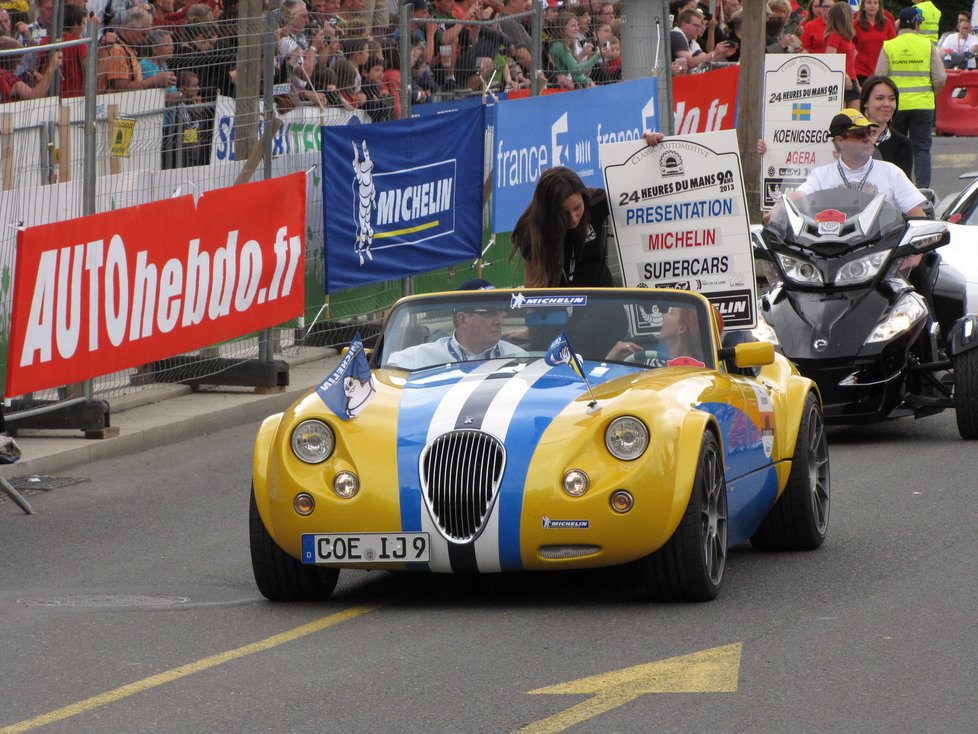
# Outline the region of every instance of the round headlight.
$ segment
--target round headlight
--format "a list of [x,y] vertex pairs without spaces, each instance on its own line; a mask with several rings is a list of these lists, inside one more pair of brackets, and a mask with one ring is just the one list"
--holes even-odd
[[291,439],[291,444],[293,451],[298,458],[306,463],[315,464],[325,461],[331,454],[335,445],[335,441],[333,433],[329,426],[318,420],[307,420],[299,424],[293,431]]
[[578,497],[586,493],[589,487],[589,477],[585,472],[575,469],[571,469],[565,474],[562,481],[562,488],[569,496]]
[[623,416],[612,421],[606,430],[605,439],[606,446],[610,453],[620,459],[628,461],[636,459],[642,455],[648,445],[649,435],[647,428],[639,419],[629,416]]
[[348,471],[339,472],[334,478],[333,483],[334,492],[341,498],[348,499],[356,495],[359,489],[359,481],[356,475]]

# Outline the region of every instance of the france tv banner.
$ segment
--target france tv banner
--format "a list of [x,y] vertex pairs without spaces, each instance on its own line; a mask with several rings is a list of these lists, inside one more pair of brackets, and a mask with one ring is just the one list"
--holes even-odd
[[369,283],[400,278],[479,257],[481,250],[483,201],[484,113],[481,106],[432,117],[352,127],[323,127],[323,133],[325,288],[327,293]]
[[299,174],[205,192],[196,203],[189,195],[25,229],[18,232],[17,251],[5,395],[10,396],[77,382],[184,353],[271,327],[302,314],[304,306],[305,175]]
[[556,166],[565,166],[575,171],[589,187],[602,187],[604,183],[597,149],[602,144],[640,140],[644,131],[659,131],[657,79],[652,77],[559,94],[503,102],[494,106],[493,181],[493,232],[511,232],[520,215],[531,200],[537,181],[544,171]]

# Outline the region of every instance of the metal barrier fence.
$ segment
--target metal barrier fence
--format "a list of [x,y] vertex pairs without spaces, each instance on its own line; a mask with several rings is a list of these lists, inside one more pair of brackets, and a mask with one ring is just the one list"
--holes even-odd
[[[307,177],[306,305],[304,315],[265,333],[249,335],[72,386],[5,399],[8,426],[64,407],[74,401],[98,401],[142,390],[160,382],[183,382],[196,386],[236,384],[275,387],[274,355],[297,355],[307,347],[345,345],[357,329],[368,336],[376,332],[385,310],[404,293],[450,289],[478,274],[504,286],[522,282],[521,268],[509,260],[509,233],[491,235],[485,218],[483,258],[402,281],[383,282],[324,297],[322,197],[319,164],[319,125],[344,123],[354,116],[366,122],[403,117],[424,97],[439,99],[524,87],[567,84],[558,74],[544,72],[543,39],[564,16],[551,16],[550,5],[534,3],[534,9],[515,18],[531,43],[510,41],[497,22],[477,19],[431,18],[418,2],[413,17],[407,5],[385,26],[368,27],[356,18],[310,14],[301,0],[284,0],[281,9],[246,19],[231,12],[216,20],[206,3],[187,6],[181,23],[135,6],[114,19],[115,30],[68,44],[54,74],[54,46],[41,45],[0,54],[0,70],[7,54],[38,81],[21,100],[0,106],[0,232],[0,371],[6,372],[16,229],[244,182],[305,169]],[[72,6],[56,0],[55,18],[64,20],[65,38],[84,38]],[[244,156],[260,141],[248,127],[270,132],[276,119],[288,127],[287,135],[260,139],[265,159]],[[454,26],[483,39],[469,40],[469,51],[462,55],[448,38]],[[86,429],[85,415],[55,420],[54,425]],[[614,20],[607,30],[620,47],[621,29]],[[52,427],[43,420],[20,425]]]

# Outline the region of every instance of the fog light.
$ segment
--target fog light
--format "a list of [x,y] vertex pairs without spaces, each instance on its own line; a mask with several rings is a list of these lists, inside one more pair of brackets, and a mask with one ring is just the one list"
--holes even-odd
[[569,496],[578,497],[586,493],[589,487],[589,478],[583,471],[572,469],[565,474],[562,481],[562,488]]
[[610,502],[612,509],[616,512],[621,513],[625,513],[631,510],[634,504],[634,498],[630,493],[624,490],[618,490],[611,495]]
[[315,508],[315,501],[313,497],[306,493],[301,493],[296,495],[293,501],[294,510],[300,515],[306,516],[312,513]]
[[356,475],[351,472],[345,471],[339,473],[334,477],[333,484],[334,491],[340,498],[348,499],[356,495],[359,489],[359,481]]

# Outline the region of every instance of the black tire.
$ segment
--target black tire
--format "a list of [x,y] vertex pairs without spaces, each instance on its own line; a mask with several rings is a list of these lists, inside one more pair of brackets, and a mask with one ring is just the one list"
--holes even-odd
[[251,557],[254,577],[260,592],[268,599],[274,601],[321,601],[329,598],[338,582],[339,570],[303,564],[284,552],[275,542],[266,529],[258,511],[253,487],[250,497],[249,521]]
[[824,420],[820,404],[814,394],[810,392],[806,401],[787,486],[756,532],[751,538],[752,545],[759,550],[800,551],[817,549],[824,541],[828,526],[831,502],[829,457]]
[[727,496],[722,454],[716,436],[708,430],[703,437],[692,493],[682,520],[673,535],[663,547],[638,562],[640,592],[643,597],[663,601],[700,602],[714,599],[721,588],[727,553]]
[[978,349],[971,349],[953,357],[954,399],[957,425],[961,438],[968,440],[978,440]]

